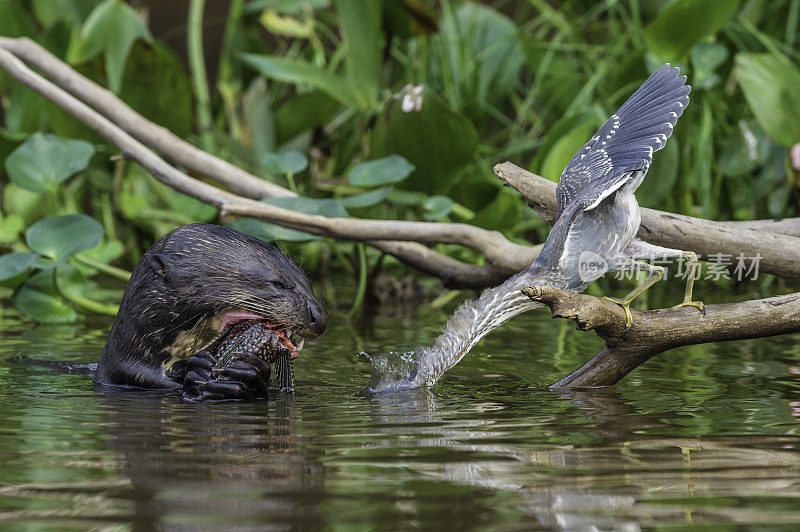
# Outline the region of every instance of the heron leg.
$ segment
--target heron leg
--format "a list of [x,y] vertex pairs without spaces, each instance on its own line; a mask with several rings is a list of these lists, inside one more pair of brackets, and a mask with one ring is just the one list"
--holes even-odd
[[620,305],[625,311],[627,320],[626,323],[626,330],[632,326],[633,320],[630,310],[630,304],[634,299],[640,295],[654,284],[662,279],[664,275],[664,268],[660,266],[654,265],[644,262],[632,261],[632,270],[639,270],[648,271],[648,278],[623,298],[606,297],[602,298]]
[[688,251],[683,251],[682,254],[683,258],[687,261],[687,282],[686,282],[684,298],[683,302],[671,308],[678,308],[686,306],[690,306],[700,309],[705,316],[705,308],[702,301],[693,301],[693,288],[696,272],[699,265],[697,256],[694,252]]
[[623,252],[625,256],[634,259],[641,259],[670,258],[681,257],[687,261],[687,279],[683,302],[671,308],[678,308],[687,306],[691,306],[697,308],[705,313],[704,304],[700,301],[693,301],[693,287],[696,274],[699,264],[696,253],[689,251],[685,251],[653,245],[637,238],[635,238]]

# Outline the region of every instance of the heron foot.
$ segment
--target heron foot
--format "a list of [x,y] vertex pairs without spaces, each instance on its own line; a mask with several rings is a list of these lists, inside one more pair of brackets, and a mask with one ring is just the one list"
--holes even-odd
[[706,310],[703,301],[693,301],[689,300],[681,303],[672,307],[673,308],[680,308],[688,306],[694,307],[702,311],[704,317],[706,314]]
[[630,310],[630,306],[631,300],[627,299],[621,299],[607,296],[602,298],[617,304],[623,308],[626,314],[626,328],[622,331],[625,332],[630,329],[633,323],[633,319]]

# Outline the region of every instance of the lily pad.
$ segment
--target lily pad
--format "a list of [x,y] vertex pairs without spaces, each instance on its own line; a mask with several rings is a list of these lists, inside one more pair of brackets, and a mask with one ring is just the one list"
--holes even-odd
[[39,193],[51,191],[72,175],[85,169],[94,153],[94,147],[88,142],[63,138],[49,134],[35,133],[9,155],[5,162],[6,170],[12,182],[30,191]]
[[269,174],[278,175],[297,174],[305,170],[308,165],[308,160],[304,154],[296,150],[291,150],[282,152],[272,153],[265,154],[262,159],[262,165]]
[[70,214],[47,218],[36,223],[27,230],[26,239],[28,246],[34,251],[57,262],[62,261],[81,251],[94,247],[99,243],[104,231],[102,226],[89,216],[78,214]]
[[445,196],[438,195],[427,198],[423,203],[423,208],[425,211],[424,218],[427,220],[437,220],[446,216],[453,210],[454,203],[451,199]]
[[368,161],[358,164],[352,168],[348,174],[348,179],[352,185],[363,187],[374,187],[397,183],[404,180],[414,171],[415,167],[403,157],[398,155],[391,155],[383,158]]
[[0,256],[0,282],[12,279],[28,271],[39,256],[37,253],[18,253],[10,253]]
[[381,202],[389,196],[393,189],[391,185],[386,187],[382,187],[368,192],[339,199],[338,202],[346,208],[361,208],[373,206]]
[[14,303],[21,311],[38,321],[51,324],[60,323],[70,323],[75,321],[77,317],[76,311],[63,300],[57,292],[53,281],[54,269],[38,272],[26,280],[17,290],[14,296]]

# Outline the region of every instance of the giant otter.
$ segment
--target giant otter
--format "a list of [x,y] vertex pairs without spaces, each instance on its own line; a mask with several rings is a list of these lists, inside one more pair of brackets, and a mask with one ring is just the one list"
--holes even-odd
[[204,348],[214,343],[231,324],[247,320],[260,320],[278,333],[286,343],[294,333],[302,337],[314,337],[325,331],[328,316],[324,307],[315,297],[305,273],[278,249],[261,240],[225,227],[206,224],[192,224],[181,227],[162,237],[144,255],[134,270],[123,296],[119,311],[101,355],[95,376],[95,383],[153,388],[210,387],[212,392],[204,396],[216,399],[250,398],[262,394],[269,375],[269,365],[256,355],[242,354],[232,366],[221,370],[226,377],[222,383],[210,376],[214,355]]

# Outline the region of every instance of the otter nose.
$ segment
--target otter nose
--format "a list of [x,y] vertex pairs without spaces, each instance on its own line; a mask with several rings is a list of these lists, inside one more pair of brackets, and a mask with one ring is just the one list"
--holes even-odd
[[328,317],[326,310],[320,304],[319,306],[313,305],[308,305],[307,307],[309,314],[309,320],[311,331],[316,335],[322,334],[325,330],[327,325]]

